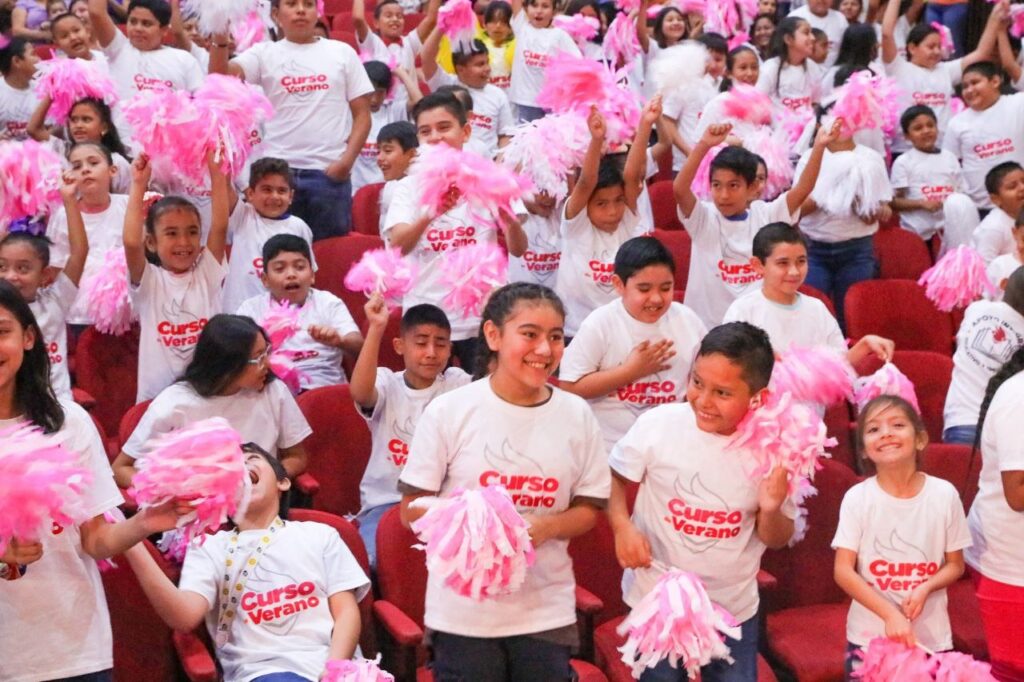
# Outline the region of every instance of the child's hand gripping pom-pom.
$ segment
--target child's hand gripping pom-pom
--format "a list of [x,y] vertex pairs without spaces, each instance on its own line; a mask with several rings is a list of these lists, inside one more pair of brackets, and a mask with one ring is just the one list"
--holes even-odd
[[122,335],[128,332],[137,315],[131,303],[127,265],[123,249],[115,249],[105,253],[103,268],[83,282],[82,289],[86,298],[86,310],[97,330],[105,334]]
[[214,34],[225,33],[237,24],[243,22],[252,12],[258,12],[259,6],[259,0],[193,0],[187,4],[190,13],[196,17],[198,30],[201,34],[209,36]]
[[178,525],[182,546],[217,529],[230,517],[243,514],[251,491],[251,480],[245,464],[240,435],[222,418],[217,417],[193,423],[185,428],[161,436],[146,444],[146,453],[136,460],[137,471],[129,491],[141,509],[155,507],[175,499],[189,499],[195,511],[180,518]]
[[994,296],[999,292],[987,276],[984,260],[977,251],[966,245],[960,245],[945,254],[935,265],[924,272],[918,280],[918,284],[924,287],[927,298],[933,302],[939,311],[950,312],[955,308],[963,308],[985,295]]
[[60,187],[62,179],[62,160],[50,148],[33,140],[0,143],[0,231],[6,230],[11,223],[26,218],[32,219],[47,215],[60,200]]
[[269,337],[270,352],[268,356],[268,365],[273,374],[283,381],[295,395],[301,390],[302,381],[307,376],[295,365],[295,351],[286,350],[283,346],[302,328],[299,318],[301,308],[286,301],[276,302],[272,301],[266,314],[260,324]]
[[403,258],[400,248],[383,248],[366,251],[360,259],[347,273],[344,280],[345,287],[352,291],[360,291],[369,296],[375,293],[380,293],[389,305],[400,305],[404,295],[410,291],[418,275],[416,264],[411,259]]
[[92,472],[81,465],[77,456],[63,447],[57,438],[44,434],[41,429],[25,422],[0,429],[0,554],[5,552],[10,541],[37,542],[50,534],[54,523],[67,527],[85,522],[89,517],[80,500],[93,478]]
[[736,83],[725,96],[722,103],[722,112],[726,117],[760,126],[770,124],[772,120],[773,105],[769,97],[752,86],[741,83]]
[[712,603],[701,581],[694,574],[678,570],[670,570],[662,575],[653,588],[636,606],[618,628],[619,634],[627,634],[627,641],[619,648],[624,663],[632,668],[633,678],[639,678],[646,668],[653,668],[666,658],[674,668],[683,667],[690,676],[697,674],[700,668],[714,660],[732,661],[723,634],[738,640],[741,636],[740,629],[730,614],[720,607]]
[[888,136],[894,132],[897,126],[902,108],[901,103],[902,94],[893,78],[872,75],[870,71],[864,70],[853,74],[837,93],[836,102],[831,111],[832,117],[842,120],[843,135],[851,136],[857,131],[870,129],[881,130]]
[[453,52],[469,52],[475,39],[477,23],[470,0],[448,0],[439,10],[437,16],[437,28],[441,33],[449,38]]
[[553,27],[562,29],[571,36],[577,44],[581,46],[586,42],[591,40],[597,36],[600,25],[599,21],[595,18],[585,16],[580,14],[570,16],[564,15],[558,15],[553,18]]
[[769,389],[775,394],[789,392],[795,401],[815,403],[827,406],[853,398],[853,385],[856,375],[853,369],[840,353],[828,347],[815,347],[807,348],[793,347],[780,355],[774,366]]
[[419,547],[425,550],[428,571],[444,579],[444,584],[462,596],[481,600],[515,592],[523,585],[528,567],[533,564],[535,555],[529,532],[529,525],[517,511],[508,492],[503,487],[494,485],[474,490],[455,490],[450,497],[419,503],[428,507],[426,514],[412,524],[412,528],[423,542]]
[[442,263],[442,273],[440,286],[448,290],[443,300],[445,310],[456,312],[463,317],[474,317],[479,315],[487,298],[493,290],[507,283],[508,261],[506,254],[499,246],[487,243],[482,243],[453,249],[447,252]]
[[861,666],[853,672],[851,677],[866,682],[933,682],[932,672],[935,666],[923,649],[910,647],[900,642],[882,637],[877,637],[855,654],[861,658]]
[[502,164],[517,171],[531,180],[537,192],[543,192],[560,202],[568,193],[567,179],[581,165],[590,139],[586,119],[576,113],[550,114],[535,121],[518,126],[511,131],[511,140],[502,150]]
[[381,658],[379,654],[375,660],[361,659],[328,660],[325,672],[319,682],[394,682],[395,678],[389,673],[382,670],[379,666]]
[[996,678],[992,675],[990,664],[976,660],[971,655],[953,651],[949,651],[935,654],[932,659],[937,665],[935,671],[935,682],[995,682]]
[[873,374],[856,380],[854,386],[854,402],[858,410],[862,410],[866,404],[876,397],[883,395],[892,395],[900,397],[906,400],[918,411],[920,410],[913,383],[892,362],[887,362]]
[[627,15],[619,13],[609,26],[605,34],[602,44],[603,53],[606,60],[611,64],[619,68],[624,68],[630,65],[643,53],[638,40],[633,22]]
[[111,108],[118,100],[116,86],[107,73],[93,62],[82,59],[61,58],[42,62],[39,67],[41,74],[36,83],[36,93],[40,98],[49,97],[51,101],[47,116],[58,125],[64,125],[68,120],[71,110],[77,102],[85,98],[90,98],[102,101]]
[[727,145],[723,143],[709,149],[701,161],[694,177],[694,180],[691,186],[694,194],[701,200],[709,200],[711,197],[711,164],[717,156]]

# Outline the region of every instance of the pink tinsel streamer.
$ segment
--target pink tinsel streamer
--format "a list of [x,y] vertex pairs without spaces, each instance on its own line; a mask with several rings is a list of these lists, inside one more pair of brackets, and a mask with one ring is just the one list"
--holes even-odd
[[931,682],[934,664],[929,660],[926,652],[921,649],[908,647],[902,643],[882,637],[878,637],[870,641],[867,647],[857,652],[862,661],[860,667],[852,673],[852,677],[867,682]]
[[325,673],[321,678],[321,682],[394,682],[394,678],[391,674],[380,669],[380,655],[374,660],[362,659],[340,660],[329,660],[326,665]]
[[302,328],[299,320],[300,308],[287,301],[271,301],[269,308],[260,324],[268,335],[271,351],[268,357],[268,362],[271,372],[286,384],[294,395],[301,391],[302,383],[306,376],[295,364],[295,351],[288,350],[283,347]]
[[757,5],[757,0],[708,0],[706,12],[706,31],[716,32],[728,38],[744,31],[750,24],[758,12]]
[[940,311],[949,312],[956,308],[962,308],[987,294],[991,296],[997,295],[998,291],[988,278],[984,261],[977,251],[966,245],[960,245],[942,257],[935,265],[924,272],[918,280],[918,284],[924,287],[926,295]]
[[631,64],[641,55],[642,51],[633,22],[625,14],[619,13],[606,31],[602,45],[603,53],[606,60],[617,68],[627,67]]
[[599,21],[595,18],[585,16],[580,14],[570,16],[564,15],[558,15],[554,17],[553,26],[561,29],[568,33],[578,45],[581,45],[597,36],[600,25]]
[[727,145],[721,144],[708,150],[701,162],[694,177],[691,187],[694,194],[699,198],[703,200],[708,200],[711,196],[711,165],[715,158]]
[[51,533],[54,523],[67,527],[88,521],[88,514],[82,505],[82,498],[93,477],[91,471],[81,465],[76,454],[68,451],[52,436],[44,434],[38,427],[23,422],[0,429],[0,555],[5,551],[10,541],[38,542]]
[[935,671],[935,682],[995,682],[996,678],[991,673],[991,668],[990,664],[979,661],[967,654],[953,651],[949,651],[934,655],[933,659],[937,664]]
[[791,149],[786,132],[782,130],[772,130],[769,126],[765,126],[742,141],[744,147],[759,154],[764,159],[767,169],[767,179],[765,189],[765,198],[769,200],[776,198],[792,186],[795,174],[795,168],[791,159]]
[[129,277],[123,249],[113,249],[105,254],[103,267],[93,276],[85,280],[82,285],[82,291],[86,298],[87,313],[97,330],[103,333],[121,336],[129,330],[133,321],[138,319],[132,305],[129,290]]
[[399,305],[403,297],[413,286],[418,274],[417,266],[412,260],[404,258],[399,248],[382,248],[368,251],[364,253],[358,263],[351,267],[344,280],[345,287],[352,291],[360,291],[369,296],[374,293],[380,293],[390,305]]
[[476,34],[476,16],[473,10],[471,0],[449,0],[439,9],[437,17],[437,28],[444,35],[448,37],[451,43],[453,52],[469,52]]
[[232,33],[235,43],[235,52],[239,54],[247,50],[251,47],[266,40],[266,27],[261,17],[258,12],[252,12],[243,19],[232,24]]
[[1011,4],[1009,14],[1011,23],[1009,31],[1011,35],[1017,38],[1024,36],[1024,5],[1020,4]]
[[857,131],[867,129],[880,129],[887,135],[892,135],[896,128],[901,110],[901,101],[902,93],[892,78],[872,75],[870,71],[864,70],[853,74],[845,85],[840,88],[835,106],[830,110],[833,117],[843,119],[843,135],[851,136]]
[[4,230],[10,223],[23,218],[37,218],[50,213],[51,207],[60,202],[61,158],[48,147],[33,140],[0,143],[0,230]]
[[940,39],[940,43],[942,54],[944,59],[948,59],[955,51],[955,46],[950,29],[944,25],[938,22],[931,22],[930,26],[938,32]]
[[60,126],[66,123],[72,109],[77,102],[85,98],[93,98],[104,102],[111,107],[119,100],[115,85],[108,75],[95,64],[86,60],[61,58],[41,62],[39,69],[41,74],[36,83],[36,94],[40,97],[48,96],[51,100],[48,116]]
[[[684,15],[692,13],[704,15],[707,13],[707,0],[677,0],[673,5],[679,8]],[[659,8],[660,9],[671,5],[664,5]]]
[[458,313],[463,317],[475,317],[479,315],[487,298],[493,290],[507,283],[508,259],[503,250],[495,244],[482,243],[454,248],[446,253],[441,266],[442,270],[440,282],[441,289],[449,291],[443,299],[445,310]]
[[627,15],[636,11],[639,10],[641,4],[639,0],[615,0],[616,7],[623,13]]
[[645,668],[653,668],[666,659],[676,668],[682,666],[690,676],[696,675],[701,667],[715,660],[722,659],[732,662],[723,634],[739,640],[740,631],[731,615],[721,607],[711,602],[704,586],[695,574],[679,570],[670,570],[663,574],[652,589],[632,610],[618,628],[619,634],[627,634],[627,641],[618,649],[622,654],[622,661],[631,668],[634,677],[639,678]]
[[887,362],[880,369],[870,376],[858,378],[854,385],[854,402],[858,410],[862,410],[866,404],[876,397],[883,395],[893,395],[901,397],[908,401],[916,410],[920,410],[913,383],[892,362]]
[[454,490],[449,497],[426,502],[427,512],[411,526],[424,544],[418,547],[426,551],[428,571],[443,578],[444,584],[462,596],[481,600],[515,592],[523,585],[528,567],[533,564],[535,557],[527,523],[517,511],[507,490],[494,485],[474,490]]
[[559,201],[565,197],[568,191],[568,178],[582,163],[590,138],[586,120],[579,114],[571,112],[563,114],[552,114],[514,128],[511,132],[512,139],[502,150],[501,164],[529,177],[537,192],[543,192]]
[[755,87],[741,83],[735,83],[721,102],[723,115],[729,118],[750,123],[756,125],[768,125],[772,122],[773,106],[771,99]]
[[840,353],[828,347],[814,347],[808,348],[792,347],[780,355],[774,366],[769,389],[774,393],[789,392],[796,401],[830,405],[853,398],[853,384],[856,377],[852,367]]

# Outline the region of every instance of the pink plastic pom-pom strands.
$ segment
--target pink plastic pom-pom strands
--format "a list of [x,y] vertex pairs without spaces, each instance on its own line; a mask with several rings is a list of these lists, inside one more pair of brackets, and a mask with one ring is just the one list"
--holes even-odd
[[300,307],[285,301],[278,302],[272,301],[267,313],[261,323],[269,338],[270,352],[268,358],[268,363],[271,371],[286,384],[293,394],[297,394],[306,375],[296,365],[296,352],[282,348],[302,328],[299,319]]
[[463,317],[474,317],[478,315],[491,291],[507,283],[508,260],[503,250],[495,244],[482,243],[453,249],[447,252],[442,263],[442,284],[448,291],[444,299],[445,310],[458,311]]
[[325,673],[321,678],[321,682],[394,682],[395,678],[390,674],[380,669],[380,655],[374,660],[361,659],[343,660],[332,660],[327,662]]
[[883,395],[893,395],[901,397],[908,401],[919,412],[918,402],[913,384],[892,362],[888,362],[872,375],[857,379],[854,386],[854,401],[859,411],[874,398]]
[[562,29],[567,33],[580,45],[596,37],[600,26],[599,22],[596,18],[584,16],[580,14],[570,16],[564,15],[558,15],[554,17],[553,22],[554,27]]
[[380,293],[389,305],[399,305],[404,295],[410,291],[415,282],[418,272],[416,265],[412,260],[404,258],[399,248],[386,248],[367,251],[345,276],[344,284],[350,291],[361,291],[368,296],[374,293]]
[[856,376],[852,368],[841,354],[831,349],[822,347],[806,348],[793,347],[781,355],[775,363],[769,388],[775,393],[790,392],[796,401],[817,403],[828,406],[853,397],[853,383]]
[[935,671],[935,682],[995,682],[996,678],[992,675],[990,664],[979,661],[967,654],[952,651],[935,654],[932,660],[936,662]]
[[62,161],[50,148],[33,140],[0,143],[0,230],[5,230],[10,223],[23,218],[35,218],[47,215],[60,200],[61,167]]
[[450,0],[439,9],[437,17],[437,27],[442,34],[448,37],[454,51],[469,52],[476,34],[476,18],[470,0]]
[[548,115],[535,121],[518,126],[512,132],[512,139],[502,150],[502,164],[527,176],[532,182],[537,192],[543,192],[559,201],[565,197],[568,191],[568,178],[582,163],[589,138],[586,120],[581,115],[574,113]]
[[225,33],[232,27],[246,20],[249,15],[259,10],[259,0],[189,0],[188,9],[197,19],[199,32],[205,35],[212,35],[216,33]]
[[926,295],[940,311],[949,312],[956,308],[963,308],[985,295],[994,296],[998,294],[998,290],[988,278],[984,261],[980,254],[969,246],[961,245],[946,254],[932,267],[923,273],[918,282],[925,290]]
[[772,119],[773,105],[769,97],[752,86],[736,82],[723,99],[723,113],[726,117],[748,122],[757,125],[769,125]]
[[991,665],[976,660],[969,655],[953,651],[934,653],[919,645],[915,648],[878,636],[856,654],[861,658],[861,666],[853,672],[852,677],[867,682],[954,682],[994,682],[996,678],[991,674]]
[[86,297],[86,309],[98,331],[108,334],[121,335],[129,331],[132,323],[138,318],[132,306],[129,291],[127,266],[123,249],[114,249],[105,254],[103,267],[92,277],[83,282],[82,289]]
[[75,103],[85,98],[93,98],[104,102],[111,107],[119,100],[115,85],[108,75],[95,64],[84,59],[54,59],[42,63],[39,68],[42,74],[37,80],[36,89],[38,97],[50,97],[51,103],[47,115],[59,125],[65,124]]
[[605,58],[610,63],[618,67],[628,67],[641,55],[642,50],[638,40],[633,22],[624,14],[618,14],[607,30],[602,45]]
[[894,79],[878,76],[872,76],[870,71],[859,71],[851,76],[848,82],[840,88],[831,115],[843,121],[843,134],[850,135],[860,130],[876,129],[891,135],[896,128],[901,110],[902,93],[898,88]]

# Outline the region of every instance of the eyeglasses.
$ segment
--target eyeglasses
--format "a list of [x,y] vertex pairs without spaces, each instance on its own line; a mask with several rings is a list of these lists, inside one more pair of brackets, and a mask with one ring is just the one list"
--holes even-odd
[[272,350],[271,346],[268,344],[262,353],[256,357],[247,360],[247,364],[251,365],[260,366],[266,364],[268,360],[270,354]]

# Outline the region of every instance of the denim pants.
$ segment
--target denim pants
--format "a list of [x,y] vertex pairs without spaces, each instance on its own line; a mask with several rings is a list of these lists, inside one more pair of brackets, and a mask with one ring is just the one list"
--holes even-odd
[[432,635],[432,672],[437,682],[567,682],[575,677],[570,662],[570,647],[528,636],[514,636],[491,638],[470,637],[435,631]]
[[67,678],[63,678],[53,682],[112,682],[113,679],[112,670],[107,670],[98,672],[85,674]]
[[[717,660],[701,668],[700,673],[702,682],[757,682],[758,622],[756,615],[741,624],[741,639],[737,641],[727,636],[726,643],[734,660],[731,664],[723,660]],[[640,682],[682,682],[689,679],[686,672],[683,668],[673,668],[667,659],[654,668],[645,670],[640,677]]]
[[252,679],[251,682],[315,682],[307,678],[292,672],[275,672],[262,675]]
[[943,433],[943,443],[960,444],[973,446],[976,438],[977,425],[962,425],[958,426],[952,426],[945,429]]
[[962,57],[965,53],[966,23],[968,12],[968,1],[945,5],[929,2],[926,7],[925,22],[929,25],[933,22],[937,22],[948,28],[954,43],[955,57]]
[[376,566],[376,533],[381,517],[395,504],[383,504],[372,508],[360,511],[356,518],[358,525],[358,531],[367,551],[369,563],[372,571]]
[[339,182],[332,180],[322,170],[300,169],[293,169],[295,184],[295,195],[289,212],[305,221],[312,230],[314,241],[330,237],[347,235],[351,228],[351,208],[352,198],[351,183],[349,179]]
[[515,107],[515,111],[517,118],[517,123],[528,123],[543,118],[546,114],[545,110],[539,107],[517,104]]
[[832,243],[811,240],[809,244],[808,257],[809,264],[806,283],[831,297],[835,307],[837,319],[845,334],[844,298],[849,288],[858,282],[875,278],[877,271],[877,266],[872,237],[868,236],[855,239]]

